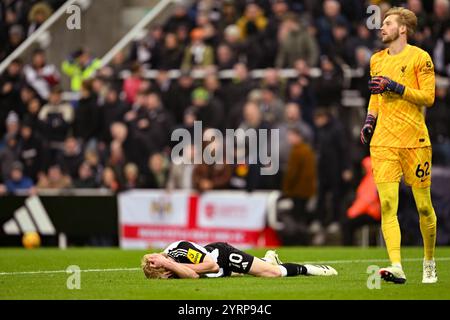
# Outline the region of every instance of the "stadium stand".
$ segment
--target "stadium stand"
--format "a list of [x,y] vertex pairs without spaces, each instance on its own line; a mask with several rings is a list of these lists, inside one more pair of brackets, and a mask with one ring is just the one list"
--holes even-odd
[[[297,1],[283,0],[259,1],[233,0],[198,1],[191,7],[179,0],[174,11],[164,23],[150,25],[145,35],[120,52],[104,67],[100,62],[98,53],[85,47],[65,53],[66,59],[61,63],[49,60],[44,50],[35,50],[29,60],[15,59],[0,76],[0,194],[14,194],[19,187],[33,194],[41,189],[102,188],[116,192],[137,188],[165,188],[169,186],[203,191],[217,189],[262,190],[290,190],[285,194],[305,216],[297,217],[313,233],[337,233],[345,218],[363,174],[360,164],[369,151],[359,143],[359,133],[368,99],[367,81],[370,55],[382,47],[375,30],[368,30],[365,24],[366,15],[364,1],[354,0]],[[226,129],[249,128],[280,129],[282,134],[280,149],[281,170],[274,176],[260,175],[259,164],[182,168],[170,162],[171,132],[178,127],[192,130],[195,120],[202,121],[204,128]],[[411,42],[428,51],[434,59],[438,81],[435,106],[427,111],[427,123],[433,145],[434,167],[450,167],[450,99],[448,81],[450,74],[450,17],[448,0],[423,1],[383,1],[385,10],[393,5],[405,5],[419,15],[419,28]],[[12,1],[1,1],[0,61],[4,59],[64,1]],[[313,186],[288,186],[289,159],[300,156],[303,144],[312,155],[313,166],[317,165]],[[63,91],[78,91],[79,99],[64,100]],[[303,196],[302,187],[312,189]],[[187,174],[193,175],[191,179],[183,180]],[[318,236],[316,244],[324,243]]]

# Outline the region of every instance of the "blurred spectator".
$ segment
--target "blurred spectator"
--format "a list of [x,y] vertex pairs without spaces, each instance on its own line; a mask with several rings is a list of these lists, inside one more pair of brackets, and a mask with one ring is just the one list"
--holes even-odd
[[171,190],[175,189],[192,190],[192,176],[194,168],[194,156],[196,151],[195,149],[195,145],[192,144],[183,149],[184,153],[180,157],[176,159],[172,159],[170,166],[169,175],[167,183],[167,189]]
[[[223,163],[226,161],[219,161],[212,164],[207,164],[204,158],[201,164],[196,164],[193,170],[192,177],[192,184],[194,189],[199,192],[222,189],[226,189],[230,187],[230,182],[232,171],[231,165]],[[207,154],[213,158],[219,156],[218,152],[222,151],[223,157],[227,157],[223,151],[224,147],[219,141],[209,136],[208,130],[205,130],[203,140],[206,141],[212,141],[209,143],[205,143],[203,147],[203,155],[207,147],[210,152]]]
[[[316,139],[316,148],[318,156],[318,192],[316,225],[323,226],[328,226],[328,233],[335,233],[339,231],[339,223],[341,223],[343,218],[342,204],[343,194],[343,183],[349,181],[352,177],[351,164],[349,159],[349,155],[347,139],[344,135],[343,129],[338,119],[334,118],[328,110],[324,109],[320,109],[316,111],[314,120],[317,128]],[[327,199],[331,199],[329,206]]]
[[194,80],[189,71],[185,70],[182,70],[180,75],[176,82],[171,85],[168,96],[166,108],[170,111],[173,116],[176,123],[182,123],[185,110],[190,106],[191,102],[192,91],[194,90]]
[[95,150],[89,149],[85,151],[84,156],[85,161],[84,162],[89,165],[92,170],[95,180],[96,183],[99,184],[102,178],[102,174],[104,166],[103,167],[103,162],[100,161],[100,157],[98,152]]
[[287,135],[288,144],[292,145],[286,170],[283,175],[282,190],[283,196],[290,198],[293,202],[293,207],[291,211],[291,217],[296,224],[300,223],[306,225],[308,221],[306,206],[307,202],[316,194],[317,188],[316,157],[312,148],[304,140],[301,131],[296,127],[289,127]]
[[348,41],[349,43],[349,47],[354,49],[360,47],[360,46],[365,47],[371,50],[375,49],[375,43],[376,37],[374,37],[374,33],[370,30],[367,28],[365,20],[361,20],[356,26],[356,34],[354,35],[350,35],[350,37]]
[[27,33],[29,37],[33,32],[34,32],[52,15],[53,11],[51,7],[46,2],[42,1],[37,3],[31,8],[31,10],[28,15],[29,25],[28,31]]
[[213,99],[217,100],[220,104],[224,104],[226,94],[219,79],[217,74],[215,73],[210,73],[205,76],[203,83],[204,88],[208,91],[210,98]]
[[432,108],[427,109],[426,121],[430,137],[433,147],[433,164],[448,166],[450,165],[450,98],[449,93],[450,89],[441,84],[437,84],[436,89],[436,95],[434,104]]
[[295,102],[302,106],[302,116],[305,121],[312,126],[314,125],[313,116],[315,106],[317,102],[317,96],[314,90],[314,83],[315,79],[311,75],[311,70],[305,60],[300,59],[295,62],[295,69],[298,73],[298,77],[294,80],[296,81],[290,83],[288,90],[287,100],[291,102]]
[[342,71],[338,65],[327,56],[322,56],[321,59],[320,65],[322,73],[320,77],[316,80],[315,85],[315,90],[318,100],[318,104],[325,107],[335,106],[339,106],[341,103],[341,99],[343,84],[343,76]]
[[278,35],[279,47],[278,53],[275,64],[277,68],[292,68],[296,60],[301,59],[305,60],[309,66],[315,66],[317,63],[319,55],[319,48],[317,42],[299,22],[297,16],[293,15],[287,15],[281,24]]
[[268,19],[268,24],[265,30],[264,37],[264,46],[266,53],[266,60],[269,66],[275,65],[275,61],[278,50],[279,52],[278,39],[279,29],[281,24],[283,20],[289,12],[289,5],[287,0],[271,0],[271,10],[270,15]]
[[154,90],[160,97],[163,105],[167,108],[169,103],[170,103],[170,90],[172,86],[172,81],[170,77],[169,71],[166,69],[159,69],[154,84]]
[[133,163],[127,163],[124,167],[124,173],[123,171],[124,179],[123,189],[128,190],[145,187],[144,186],[145,182],[141,175],[140,174],[139,169],[137,165]]
[[71,90],[77,92],[81,89],[83,81],[89,79],[101,66],[101,61],[98,59],[93,57],[87,48],[82,48],[72,53],[67,59],[63,61],[62,66],[62,70],[64,74],[71,78]]
[[6,181],[10,177],[10,173],[12,168],[12,164],[17,161],[18,162],[20,149],[19,148],[18,140],[17,136],[13,135],[7,135],[5,138],[5,146],[0,149],[0,159],[1,177],[0,177],[2,181]]
[[261,94],[261,100],[259,105],[263,118],[269,125],[273,126],[273,125],[282,121],[283,117],[284,108],[282,100],[277,96],[276,88],[271,88],[267,87],[262,89]]
[[260,32],[264,31],[267,26],[268,21],[260,7],[255,3],[250,2],[246,5],[244,13],[239,19],[236,24],[239,27],[241,36],[242,39],[246,40],[251,37],[258,34]]
[[121,186],[115,172],[111,167],[107,166],[108,167],[105,167],[102,173],[101,186],[99,187],[106,189],[107,189],[115,193],[116,192],[120,191]]
[[12,26],[11,26],[8,33],[8,38],[7,42],[2,51],[3,52],[3,56],[1,58],[2,60],[8,56],[18,48],[20,44],[24,41],[25,37],[24,30],[22,26],[17,24]]
[[365,225],[379,225],[381,218],[381,206],[376,186],[374,182],[370,157],[365,157],[362,161],[362,166],[364,170],[364,175],[356,191],[356,196],[354,201],[347,211],[347,218],[344,222],[343,227],[343,237],[344,235],[343,244],[346,245],[354,245],[354,232],[359,228]]
[[110,80],[115,88],[121,88],[121,73],[126,70],[130,67],[128,62],[123,51],[119,51],[112,59],[108,66],[105,66],[98,71],[98,75],[105,78]]
[[44,136],[48,142],[50,150],[52,150],[52,155],[63,149],[63,143],[69,133],[71,124],[73,123],[74,117],[74,112],[71,105],[62,101],[62,91],[60,87],[56,87],[51,90],[48,104],[44,105],[40,111],[38,117],[42,124]]
[[233,67],[238,61],[237,57],[235,53],[229,45],[225,43],[221,43],[217,48],[217,50],[216,63],[219,70],[223,70],[232,69]]
[[125,95],[125,99],[127,103],[131,104],[135,103],[136,96],[139,91],[142,90],[142,82],[143,84],[142,75],[142,65],[138,64],[139,63],[134,63],[131,67],[131,75],[124,80],[122,89]]
[[103,78],[99,76],[94,77],[84,81],[91,82],[92,93],[96,96],[98,105],[103,105],[105,98],[107,90],[107,82]]
[[33,52],[32,57],[31,64],[26,65],[24,68],[24,72],[26,80],[30,86],[32,86],[39,95],[41,99],[46,100],[49,98],[51,88],[59,83],[60,76],[58,71],[56,67],[52,64],[47,64],[44,50],[38,49]]
[[113,87],[109,87],[105,99],[104,104],[100,107],[98,111],[99,115],[99,140],[108,143],[112,140],[111,139],[110,127],[114,122],[123,121],[125,114],[128,110],[128,108],[119,98],[119,94],[117,90]]
[[192,93],[192,105],[195,110],[197,120],[202,122],[203,128],[216,128],[220,129],[224,126],[222,122],[224,117],[224,113],[222,104],[216,99],[210,98],[208,91],[202,87],[200,87],[195,89]]
[[283,172],[286,167],[289,157],[291,146],[288,140],[288,134],[290,128],[295,128],[300,131],[303,142],[313,146],[314,140],[314,135],[313,130],[309,124],[302,120],[301,113],[301,107],[296,103],[292,102],[285,105],[284,110],[284,120],[276,125],[279,130],[280,143],[279,147],[280,167]]
[[332,26],[332,41],[329,46],[325,48],[325,51],[328,56],[332,56],[334,61],[340,65],[349,65],[353,63],[354,49],[350,40],[348,26],[341,22],[342,23],[337,23]]
[[[126,160],[136,163],[141,167],[145,165],[146,157],[146,151],[142,145],[136,139],[133,134],[123,122],[115,122],[110,125],[111,141],[109,145],[111,147],[113,142],[120,145],[120,147],[126,156]],[[117,177],[120,178],[122,170],[121,169],[117,171]],[[116,149],[119,147],[115,145]],[[106,155],[109,156],[109,154]]]
[[222,5],[220,18],[218,24],[219,29],[222,33],[229,26],[235,24],[239,18],[239,14],[234,2],[236,2],[233,0],[225,0],[221,2]]
[[221,44],[224,44],[230,47],[232,53],[236,56],[237,62],[247,62],[247,56],[245,51],[246,43],[241,38],[240,30],[238,26],[234,24],[231,25],[228,25],[224,31],[223,40]]
[[260,86],[263,89],[267,89],[265,88],[272,90],[279,98],[284,99],[285,99],[286,84],[286,79],[283,79],[280,75],[279,71],[277,69],[273,68],[267,68],[269,69],[265,69],[265,73],[264,76],[261,81]]
[[323,14],[317,21],[317,26],[319,34],[319,44],[321,48],[322,53],[326,52],[326,48],[331,45],[333,40],[332,29],[333,25],[338,23],[349,27],[349,24],[347,20],[341,13],[341,5],[339,1],[335,0],[325,0],[323,3]]
[[212,47],[204,43],[204,31],[199,28],[195,28],[190,32],[191,41],[189,45],[185,48],[182,64],[182,69],[192,69],[204,68],[213,64],[214,62],[214,52]]
[[[169,112],[164,107],[161,102],[160,98],[156,92],[150,92],[146,95],[144,107],[138,110],[137,118],[133,127],[134,131],[134,135],[145,148],[146,154],[141,150],[141,157],[147,158],[147,155],[156,152],[161,151],[169,145],[170,131],[173,125],[173,120]],[[141,158],[141,161],[133,161],[139,165],[145,163],[145,159]]]
[[7,143],[8,136],[9,137],[13,137],[17,138],[19,133],[20,125],[20,120],[17,114],[13,111],[10,111],[8,115],[5,122],[6,129],[6,133],[5,134],[0,142],[0,149],[4,147]]
[[88,162],[84,162],[79,166],[78,170],[78,174],[76,179],[75,179],[73,183],[73,187],[79,189],[83,189],[96,188],[99,186],[98,185],[95,178],[94,172],[92,168]]
[[72,185],[70,176],[64,173],[61,168],[60,164],[53,164],[49,166],[47,172],[47,176],[45,173],[41,173],[38,178],[37,189],[55,189],[60,190],[70,188]]
[[81,98],[79,102],[78,106],[75,110],[75,117],[73,125],[73,132],[75,137],[81,139],[82,144],[87,144],[91,139],[95,139],[98,135],[99,125],[99,107],[97,103],[97,96],[93,94],[92,85],[92,81],[87,80],[83,82],[81,90]]
[[428,20],[428,16],[423,7],[422,1],[420,0],[407,0],[407,5],[406,7],[410,10],[416,15],[417,19],[417,29],[422,29],[428,26],[429,22]]
[[118,140],[113,140],[110,144],[108,158],[106,161],[106,166],[114,170],[115,174],[115,177],[119,182],[122,188],[124,179],[123,174],[123,169],[126,164],[128,160],[125,154],[123,146]]
[[192,28],[193,24],[188,14],[188,8],[185,3],[182,2],[184,1],[177,1],[174,10],[174,12],[165,24],[164,29],[167,32],[173,32],[179,28],[181,25],[189,30]]
[[161,50],[161,48],[163,37],[163,30],[161,26],[158,25],[151,28],[145,36],[141,40],[133,42],[131,49],[130,54],[129,60],[136,63],[140,64],[145,69],[158,68],[160,63],[160,58],[159,54]]
[[34,131],[33,127],[31,123],[25,120],[22,125],[20,131],[20,135],[19,146],[20,151],[19,160],[23,163],[24,167],[24,174],[29,177],[35,182],[37,182],[38,173],[44,166],[44,152],[42,144],[40,140]]
[[27,112],[24,116],[24,122],[27,122],[32,128],[36,136],[40,139],[42,139],[42,124],[39,119],[38,116],[42,106],[41,103],[40,99],[39,99],[35,97],[30,100],[27,105]]
[[24,110],[20,109],[20,95],[21,89],[24,83],[24,79],[21,72],[22,70],[22,64],[20,60],[14,60],[8,67],[4,73],[0,77],[0,134],[3,134],[5,129],[4,124],[7,117],[10,111],[14,111],[19,114],[23,114]]
[[267,26],[267,19],[258,4],[250,1],[246,6],[243,15],[236,23],[240,30],[241,39],[245,42],[245,51],[247,58],[247,64],[250,70],[251,69],[267,66],[267,61],[265,61],[266,56],[263,50],[261,50],[261,43],[263,43],[265,30]]
[[234,76],[230,83],[224,87],[224,91],[228,93],[227,94],[224,101],[225,107],[225,113],[228,118],[228,127],[235,128],[237,127],[241,118],[242,112],[242,108],[245,102],[250,91],[255,88],[255,85],[250,77],[249,72],[247,66],[243,63],[239,63],[233,66]]
[[[237,145],[235,152],[238,158],[244,157],[245,161],[244,166],[235,166],[235,174],[243,180],[233,187],[244,188],[249,191],[257,189],[265,189],[264,183],[266,180],[261,174],[261,169],[262,165],[258,159],[259,149],[259,141],[246,141],[244,136],[238,136],[236,137],[241,141],[245,141],[245,143],[241,145]],[[270,129],[270,124],[266,121],[264,119],[263,113],[257,103],[249,101],[244,106],[242,116],[243,119],[238,128],[244,130],[244,132],[240,131],[239,134],[244,134],[249,129],[254,129],[258,135],[260,129],[266,130]],[[236,177],[233,178],[233,184],[236,184]],[[255,137],[259,140],[259,136]]]
[[450,77],[450,20],[446,26],[444,30],[443,37],[437,40],[435,44],[433,55],[433,59],[435,67],[436,73],[440,74],[447,77]]
[[370,91],[367,90],[367,80],[370,76],[370,59],[372,52],[368,48],[364,47],[357,47],[355,51],[355,64],[353,67],[359,72],[351,79],[351,87],[359,91],[360,95],[366,99],[365,101],[368,103],[370,96]]
[[5,183],[8,193],[13,194],[24,192],[29,192],[33,188],[34,184],[31,178],[24,175],[22,163],[17,161],[12,164],[11,168],[10,177]]
[[415,32],[411,38],[410,42],[411,44],[419,47],[432,55],[436,42],[432,39],[431,35],[431,31],[429,27],[418,27]]
[[68,137],[64,143],[64,149],[62,155],[58,158],[58,162],[61,166],[62,170],[66,173],[73,179],[78,178],[78,171],[79,167],[83,162],[83,156],[81,147],[79,143],[75,137]]
[[169,162],[167,158],[161,153],[154,153],[149,156],[146,169],[146,188],[165,188],[167,184],[169,171]]
[[28,111],[28,107],[31,102],[36,98],[39,99],[39,103],[42,104],[42,100],[40,99],[38,95],[32,87],[27,84],[25,84],[21,87],[20,94],[20,98],[16,106],[15,107],[16,112],[22,117],[22,116],[26,116],[26,112]]
[[161,46],[161,51],[160,55],[162,58],[158,68],[169,69],[179,69],[181,65],[183,57],[184,51],[184,47],[180,45],[180,44],[175,33],[167,33],[164,37],[164,43],[162,47]]
[[450,18],[450,4],[449,0],[435,0],[433,4],[433,12],[432,16],[430,20],[430,25],[432,32],[433,38],[435,41],[439,38],[442,38],[444,34],[446,26],[448,26],[448,22]]

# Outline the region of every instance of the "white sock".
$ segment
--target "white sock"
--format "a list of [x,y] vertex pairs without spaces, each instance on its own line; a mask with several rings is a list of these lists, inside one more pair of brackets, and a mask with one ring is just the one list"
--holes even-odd
[[401,263],[393,263],[392,266],[395,267],[400,267],[398,268],[402,269],[402,267]]
[[287,275],[287,269],[283,266],[282,265],[278,265],[279,268],[281,272],[282,277],[286,277]]

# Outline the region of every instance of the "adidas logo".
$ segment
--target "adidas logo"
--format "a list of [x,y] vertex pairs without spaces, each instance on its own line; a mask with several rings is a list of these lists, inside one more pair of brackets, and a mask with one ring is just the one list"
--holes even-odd
[[4,233],[8,235],[19,235],[26,232],[38,232],[42,235],[55,235],[56,231],[54,226],[48,215],[48,214],[38,196],[33,196],[25,199],[25,205],[21,207],[14,212],[14,217],[4,223],[3,228]]

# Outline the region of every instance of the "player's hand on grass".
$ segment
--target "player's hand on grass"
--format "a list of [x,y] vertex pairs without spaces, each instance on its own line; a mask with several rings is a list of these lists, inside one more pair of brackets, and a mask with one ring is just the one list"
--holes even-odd
[[369,90],[372,94],[379,94],[383,93],[387,91],[396,93],[402,96],[405,90],[405,86],[394,81],[387,77],[383,76],[375,76],[370,79],[370,80],[368,84]]

